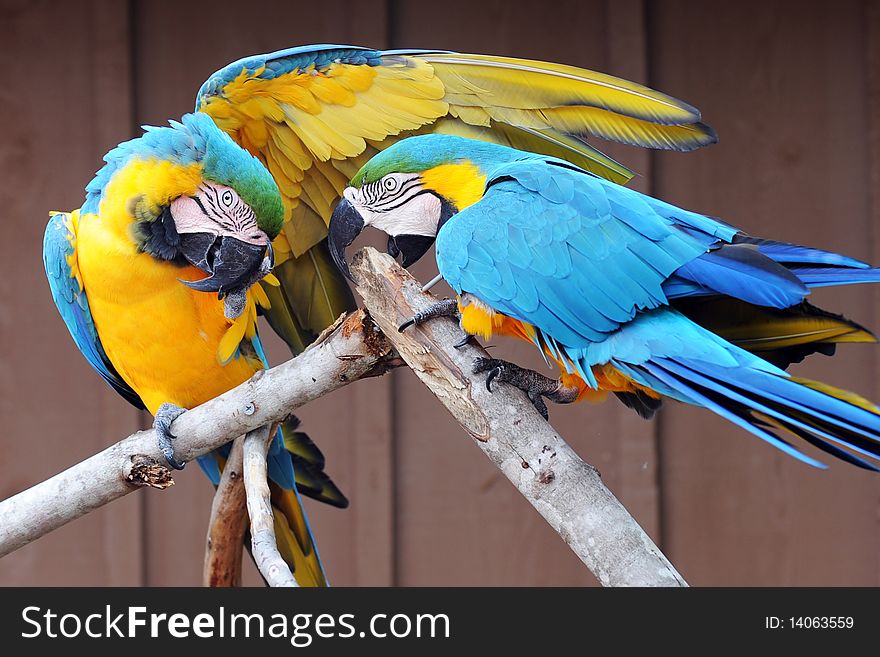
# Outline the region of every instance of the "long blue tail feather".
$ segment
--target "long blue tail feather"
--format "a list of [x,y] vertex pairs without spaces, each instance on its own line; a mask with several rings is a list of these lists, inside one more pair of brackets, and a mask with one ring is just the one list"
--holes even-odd
[[880,268],[872,268],[867,263],[833,252],[787,243],[761,239],[739,234],[732,243],[712,250],[681,267],[664,283],[663,290],[669,299],[717,294],[733,297],[754,304],[780,308],[790,307],[802,301],[809,293],[810,288],[880,282]]
[[801,384],[795,380],[760,370],[746,367],[735,370],[725,369],[706,362],[683,359],[656,358],[639,367],[691,402],[706,407],[742,427],[795,458],[816,467],[825,467],[774,434],[767,423],[761,420],[760,415],[771,418],[784,429],[832,455],[869,470],[880,471],[875,465],[849,452],[880,460],[880,415]]
[[757,425],[753,422],[700,392],[697,388],[677,379],[664,369],[651,363],[641,366],[649,373],[668,386],[682,393],[692,404],[704,407],[712,411],[764,440],[778,449],[802,462],[821,469],[826,469],[826,465],[802,453],[786,441],[780,438],[771,432]]

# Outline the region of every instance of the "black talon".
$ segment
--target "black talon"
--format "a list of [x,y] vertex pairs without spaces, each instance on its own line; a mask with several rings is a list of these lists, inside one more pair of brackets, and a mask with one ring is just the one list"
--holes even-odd
[[473,336],[469,334],[465,334],[465,336],[458,342],[453,345],[453,348],[460,349],[467,345],[471,340]]
[[491,385],[492,381],[502,373],[501,367],[496,367],[490,371],[486,381],[486,387],[488,392],[492,393]]
[[414,316],[400,325],[398,328],[398,332],[402,333],[408,328],[416,324],[416,320]]
[[541,394],[534,392],[529,392],[527,394],[535,409],[541,414],[545,421],[549,421],[549,413],[548,408],[541,395]]
[[186,412],[186,409],[180,407],[169,403],[165,403],[160,406],[156,413],[154,421],[154,429],[156,433],[158,445],[165,459],[170,467],[177,470],[181,470],[185,467],[185,463],[180,463],[175,459],[172,441],[176,437],[171,433],[170,428],[174,421],[181,415]]

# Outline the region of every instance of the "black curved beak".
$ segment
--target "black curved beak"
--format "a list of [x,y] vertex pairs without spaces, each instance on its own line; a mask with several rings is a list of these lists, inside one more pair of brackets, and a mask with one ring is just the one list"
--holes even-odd
[[179,250],[190,263],[212,276],[196,281],[180,281],[194,290],[205,292],[217,292],[220,298],[237,289],[245,289],[254,283],[266,257],[270,260],[269,270],[274,263],[274,256],[271,244],[257,245],[228,236],[218,236],[207,233],[181,233]]
[[434,237],[418,235],[400,235],[389,237],[387,251],[394,258],[400,257],[400,263],[404,268],[408,267],[416,262],[430,249],[436,238]]
[[345,249],[351,245],[364,228],[364,221],[360,214],[348,200],[343,198],[336,206],[332,214],[328,230],[328,246],[334,262],[338,268],[349,280],[354,281],[345,256]]

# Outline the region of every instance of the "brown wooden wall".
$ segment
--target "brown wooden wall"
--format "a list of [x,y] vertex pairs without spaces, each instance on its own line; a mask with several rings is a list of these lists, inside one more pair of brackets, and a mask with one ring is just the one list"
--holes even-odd
[[[642,174],[633,185],[678,204],[725,218],[750,232],[822,246],[880,263],[880,2],[703,2],[632,0],[561,0],[550,4],[509,0],[446,0],[442,3],[346,1],[235,1],[0,0],[0,54],[6,80],[0,87],[0,198],[5,230],[0,243],[0,497],[5,497],[92,453],[147,421],[105,386],[77,352],[51,302],[39,257],[47,210],[76,208],[104,152],[145,123],[159,123],[191,110],[195,91],[208,74],[237,57],[299,44],[331,42],[387,47],[426,47],[514,55],[571,63],[641,81],[698,105],[722,138],[718,145],[690,155],[654,154],[615,146],[607,150]],[[654,424],[642,421],[614,401],[605,405],[553,408],[551,419],[695,585],[880,585],[880,478],[836,462],[828,472],[811,470],[705,412],[671,405]],[[407,371],[348,387],[302,410],[305,426],[327,454],[330,471],[353,501],[346,512],[307,503],[333,583],[344,585],[593,585],[593,578]],[[133,494],[0,561],[0,584],[198,585],[211,488],[196,467],[190,467],[167,493]],[[878,349],[858,344],[799,371],[880,398]],[[862,287],[817,294],[819,301],[868,325],[880,326],[880,290]],[[500,344],[496,352],[535,365],[529,347]],[[416,272],[427,279],[433,267],[424,261]]]

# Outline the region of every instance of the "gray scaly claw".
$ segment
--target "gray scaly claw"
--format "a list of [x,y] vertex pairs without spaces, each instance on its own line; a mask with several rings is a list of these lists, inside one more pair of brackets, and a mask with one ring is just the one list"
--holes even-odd
[[170,467],[177,470],[181,470],[185,467],[185,463],[180,463],[175,459],[172,441],[175,437],[170,430],[172,424],[179,416],[186,412],[186,409],[169,403],[163,403],[156,412],[153,426],[157,436],[157,443],[165,459]]
[[524,392],[535,408],[545,419],[549,420],[549,413],[544,397],[556,403],[569,403],[576,400],[579,392],[577,388],[565,387],[560,381],[551,379],[538,373],[499,359],[477,357],[473,363],[473,374],[488,372],[486,387],[491,394],[491,385],[493,381],[510,384],[518,388]]
[[402,332],[411,326],[417,326],[435,318],[442,317],[456,317],[459,315],[458,310],[458,302],[454,299],[444,299],[433,304],[424,310],[417,313],[404,322],[398,328],[398,332]]

